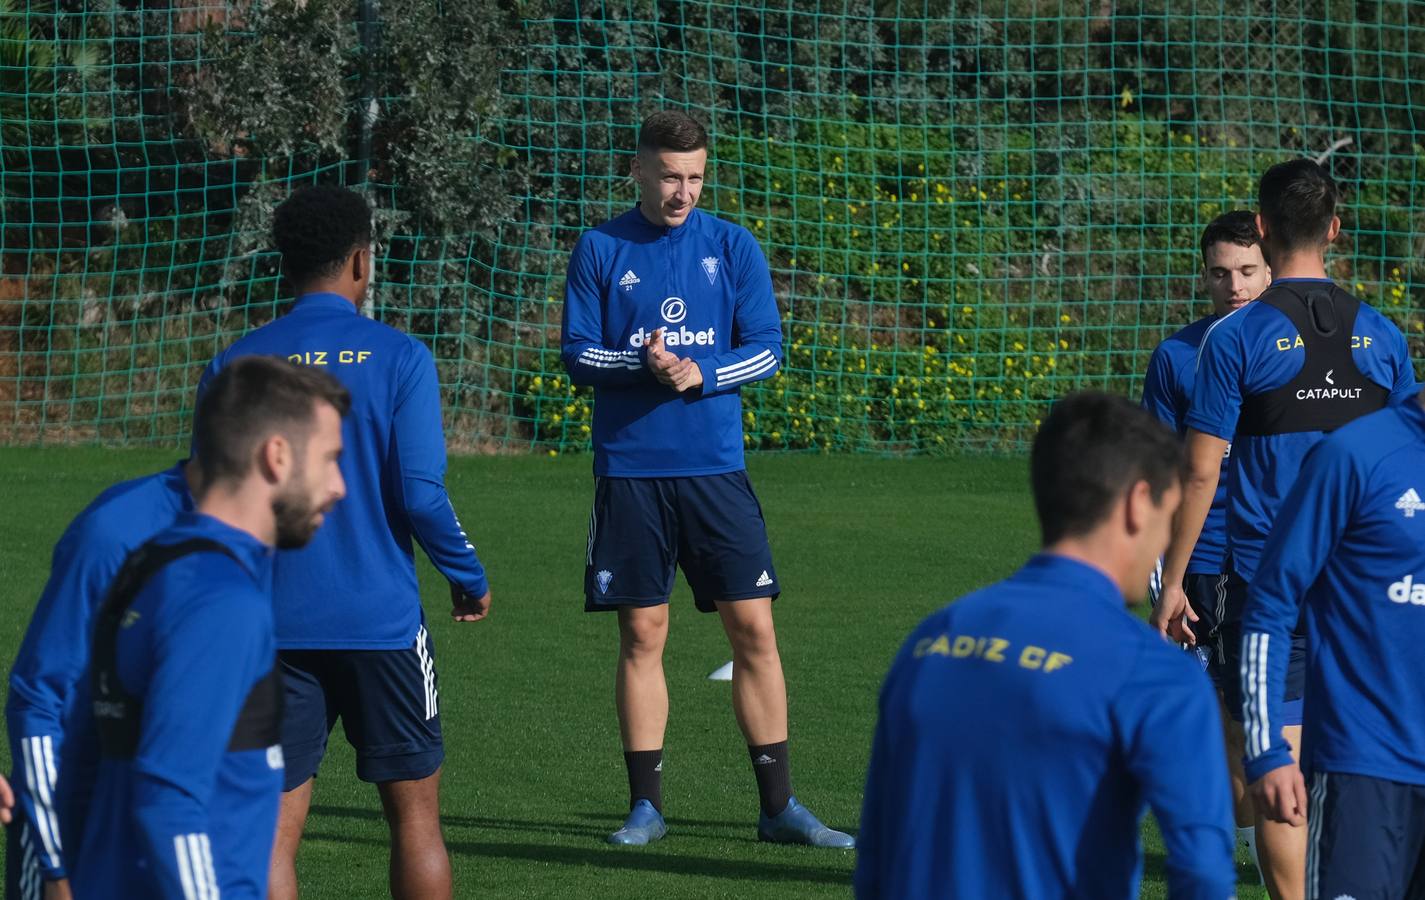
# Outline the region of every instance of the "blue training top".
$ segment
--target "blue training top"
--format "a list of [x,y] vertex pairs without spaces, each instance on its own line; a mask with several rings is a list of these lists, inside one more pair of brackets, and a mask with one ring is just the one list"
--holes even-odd
[[[775,375],[782,357],[782,332],[768,265],[755,239],[746,229],[694,209],[681,227],[653,226],[637,208],[582,234],[569,262],[562,330],[562,358],[574,384],[594,386],[593,444],[595,474],[622,477],[666,477],[708,475],[739,471],[745,467],[740,386]],[[657,329],[666,328],[665,346],[675,355],[694,359],[702,372],[703,386],[681,394],[657,381],[646,365],[648,343]]]
[[353,303],[336,294],[307,294],[287,314],[244,337],[216,356],[205,371],[198,393],[232,360],[249,355],[274,355],[325,369],[351,390],[352,410],[343,423],[344,447],[339,464],[348,490],[306,548],[279,552],[274,569],[277,638],[280,649],[403,649],[415,640],[422,618],[412,540],[419,542],[443,576],[475,597],[489,590],[484,569],[453,508],[445,488],[446,454],[437,374],[431,352],[418,340],[359,314]]
[[[1139,826],[1146,804],[1152,806],[1164,836],[1169,895],[1194,900],[1227,900],[1234,892],[1233,838],[1229,788],[1214,691],[1199,666],[1126,611],[1122,592],[1101,570],[1065,557],[1041,553],[1010,578],[972,594],[933,614],[916,628],[897,656],[884,684],[864,799],[854,883],[857,897],[932,897],[1135,898],[1141,873]],[[1182,779],[1182,759],[1195,761],[1190,789]]]
[[[1295,326],[1284,313],[1258,299],[1220,319],[1209,331],[1201,346],[1192,404],[1186,419],[1186,426],[1233,443],[1228,486],[1227,543],[1231,569],[1249,583],[1282,501],[1296,478],[1304,455],[1324,436],[1319,430],[1267,435],[1235,434],[1245,399],[1270,392],[1293,380],[1305,364],[1305,349]],[[1351,343],[1351,358],[1364,377],[1390,391],[1390,402],[1398,402],[1414,394],[1416,383],[1404,336],[1395,325],[1367,304],[1361,303],[1354,324]],[[1331,284],[1327,279],[1276,279],[1272,287],[1297,283]]]
[[[236,559],[212,549],[183,557],[160,569],[135,596],[116,643],[117,672],[125,690],[143,702],[137,753],[130,759],[102,756],[90,785],[66,785],[66,793],[83,806],[83,837],[71,864],[74,895],[87,898],[223,898],[246,900],[265,898],[283,773],[281,746],[235,751],[228,748],[239,714],[255,685],[273,672],[276,660],[269,582],[273,551],[250,534],[205,515],[187,512],[152,541],[166,546],[204,537],[228,547]],[[87,681],[81,683],[69,756],[97,743]]]
[[1272,533],[1251,586],[1243,621],[1243,678],[1247,776],[1251,781],[1292,760],[1279,727],[1291,635],[1304,606],[1308,644],[1301,761],[1303,770],[1354,774],[1425,786],[1425,588],[1425,410],[1413,399],[1354,421],[1331,434],[1311,453],[1280,511],[1280,524]]
[[128,554],[171,523],[177,514],[193,507],[181,463],[162,472],[118,484],[106,489],[71,522],[54,548],[50,577],[38,601],[10,673],[5,719],[17,775],[11,779],[18,807],[35,834],[37,862],[47,879],[65,878],[62,831],[55,797],[67,719],[76,694],[75,688],[87,664],[94,615]]
[[[1142,406],[1181,437],[1186,435],[1186,419],[1191,403],[1196,374],[1198,350],[1207,332],[1218,319],[1215,314],[1197,320],[1166,339],[1153,351],[1144,381]],[[1217,489],[1185,574],[1217,575],[1225,571],[1227,478],[1231,446],[1224,455]]]

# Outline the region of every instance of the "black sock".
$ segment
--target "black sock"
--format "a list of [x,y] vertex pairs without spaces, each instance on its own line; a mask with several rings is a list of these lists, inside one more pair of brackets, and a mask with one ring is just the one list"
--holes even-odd
[[656,750],[625,752],[624,756],[628,775],[630,794],[630,809],[641,799],[647,799],[661,814],[662,806],[661,779],[663,749]]
[[791,797],[790,775],[787,740],[772,744],[748,746],[758,786],[761,807],[766,816],[773,817],[785,810]]

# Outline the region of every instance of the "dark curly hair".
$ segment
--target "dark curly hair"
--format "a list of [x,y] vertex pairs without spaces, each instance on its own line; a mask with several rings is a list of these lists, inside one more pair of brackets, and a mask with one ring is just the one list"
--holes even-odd
[[371,209],[362,196],[346,188],[334,185],[318,185],[299,188],[277,207],[273,221],[273,241],[282,258],[283,272],[298,290],[319,279],[332,277],[354,250],[368,246],[372,238]]

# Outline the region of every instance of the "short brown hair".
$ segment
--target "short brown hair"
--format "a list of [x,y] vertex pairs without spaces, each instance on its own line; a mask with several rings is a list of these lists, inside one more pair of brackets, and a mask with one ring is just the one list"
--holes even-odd
[[1185,466],[1182,445],[1176,434],[1127,398],[1095,391],[1070,393],[1052,406],[1033,442],[1030,461],[1031,485],[1044,545],[1088,533],[1104,522],[1125,490],[1141,479],[1148,483],[1153,503],[1160,502],[1165,492],[1181,483]]
[[247,356],[232,362],[214,378],[198,401],[194,426],[194,457],[200,472],[200,493],[205,493],[216,481],[241,479],[248,474],[256,447],[277,432],[286,435],[295,444],[302,445],[313,425],[318,403],[329,403],[343,418],[350,411],[351,399],[348,390],[330,374],[273,356]]
[[1268,225],[1272,246],[1282,251],[1315,249],[1324,245],[1340,198],[1340,191],[1335,181],[1323,167],[1311,159],[1300,158],[1272,166],[1262,177],[1258,191],[1258,203],[1261,216]]
[[652,114],[643,121],[639,134],[638,149],[640,153],[654,153],[666,151],[687,152],[708,148],[708,134],[699,122],[681,111],[666,110]]

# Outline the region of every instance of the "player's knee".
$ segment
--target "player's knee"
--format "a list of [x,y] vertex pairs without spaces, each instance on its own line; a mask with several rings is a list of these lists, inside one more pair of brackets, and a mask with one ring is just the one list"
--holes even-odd
[[641,659],[661,656],[667,635],[667,621],[666,614],[649,613],[622,617],[620,621],[620,642],[622,655],[626,658]]
[[766,618],[738,619],[727,623],[726,631],[735,656],[750,662],[770,660],[777,658],[777,648],[775,630],[770,617]]

